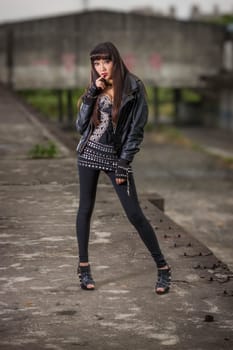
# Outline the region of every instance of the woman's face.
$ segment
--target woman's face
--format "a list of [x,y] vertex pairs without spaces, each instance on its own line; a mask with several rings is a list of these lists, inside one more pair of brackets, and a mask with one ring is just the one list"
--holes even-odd
[[98,59],[94,60],[94,67],[97,73],[103,78],[107,80],[112,79],[113,63],[110,59],[106,58],[107,59]]

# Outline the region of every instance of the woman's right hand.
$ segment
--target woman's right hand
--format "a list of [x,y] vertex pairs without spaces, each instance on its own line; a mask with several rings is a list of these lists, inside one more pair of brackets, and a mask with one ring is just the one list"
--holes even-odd
[[99,89],[104,90],[106,86],[106,85],[102,77],[99,77],[95,82],[96,87]]

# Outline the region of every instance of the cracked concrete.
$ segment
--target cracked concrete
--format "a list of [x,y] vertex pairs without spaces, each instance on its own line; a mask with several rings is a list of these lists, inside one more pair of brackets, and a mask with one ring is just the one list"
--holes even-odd
[[[18,124],[24,125],[24,135],[33,132],[36,140],[44,139],[43,128],[34,125],[14,103],[14,97],[2,90],[0,96],[0,107],[1,125],[5,125],[0,134],[4,133],[4,150],[1,154],[0,193],[1,208],[0,221],[0,253],[1,257],[0,278],[0,350],[40,350],[44,349],[69,350],[82,348],[102,350],[113,349],[121,350],[130,349],[141,350],[164,349],[215,350],[232,349],[233,336],[232,307],[233,290],[232,273],[223,259],[217,258],[210,249],[152,204],[151,196],[140,195],[142,207],[156,231],[163,250],[172,268],[173,283],[169,295],[157,296],[153,291],[156,274],[154,264],[134,229],[127,220],[106,177],[102,175],[97,195],[97,201],[92,223],[90,250],[92,269],[97,285],[95,292],[86,292],[80,289],[76,273],[77,263],[77,250],[75,232],[75,220],[78,203],[78,192],[75,155],[68,152],[60,157],[52,160],[29,160],[26,153],[34,142],[34,138],[24,145],[24,138],[17,138],[17,148],[13,145]],[[10,123],[3,117],[9,114]]]

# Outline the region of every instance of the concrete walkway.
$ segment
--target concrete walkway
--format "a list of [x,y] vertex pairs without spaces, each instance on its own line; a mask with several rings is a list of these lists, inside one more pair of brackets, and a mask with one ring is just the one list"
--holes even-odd
[[[129,224],[111,187],[104,176],[101,178],[93,220],[90,250],[93,273],[97,283],[97,288],[93,293],[80,290],[76,274],[77,254],[75,231],[75,219],[78,202],[78,192],[75,153],[71,152],[58,141],[23,107],[7,92],[1,89],[0,94],[1,141],[0,148],[1,167],[0,172],[0,199],[1,207],[0,226],[1,248],[0,303],[0,350],[32,350],[53,349],[57,350],[88,349],[106,350],[111,349],[121,350],[130,349],[141,350],[164,349],[214,350],[233,349],[232,315],[233,286],[231,270],[204,245],[178,225],[152,204],[153,200],[141,196],[141,203],[146,215],[156,230],[163,250],[173,270],[173,283],[170,293],[164,296],[158,296],[152,291],[156,275],[154,265],[133,227]],[[37,143],[43,143],[46,138],[52,138],[60,151],[60,156],[55,159],[36,160],[28,158],[28,151]]]
[[224,129],[216,128],[206,128],[196,127],[186,128],[182,127],[181,130],[183,134],[194,142],[198,144],[209,153],[218,156],[233,159],[233,137],[232,135],[233,131]]

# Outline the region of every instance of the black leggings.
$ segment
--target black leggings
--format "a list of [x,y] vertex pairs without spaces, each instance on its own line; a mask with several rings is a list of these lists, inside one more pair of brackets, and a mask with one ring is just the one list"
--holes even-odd
[[[166,266],[166,262],[161,252],[154,230],[144,215],[140,207],[137,196],[133,175],[130,173],[130,195],[127,194],[127,183],[125,182],[118,186],[115,181],[115,173],[106,171],[106,173],[110,178],[127,216],[138,232],[142,240],[150,252],[157,265],[158,268]],[[100,171],[81,166],[79,166],[80,194],[80,200],[78,214],[77,212],[76,228],[79,250],[79,258],[80,262],[88,262],[88,246],[90,231],[90,222],[95,202],[97,185]]]

